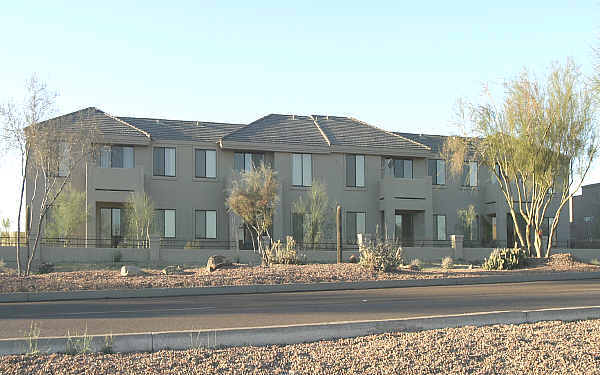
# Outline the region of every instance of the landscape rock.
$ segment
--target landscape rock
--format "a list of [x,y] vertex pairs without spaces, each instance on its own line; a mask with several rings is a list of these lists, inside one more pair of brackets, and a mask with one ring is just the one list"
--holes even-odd
[[206,268],[208,272],[211,272],[219,268],[220,268],[231,265],[232,261],[221,255],[213,255],[208,258],[207,264]]
[[358,263],[358,259],[353,253],[349,258],[349,262],[352,263]]
[[145,275],[146,273],[138,267],[130,265],[126,265],[121,267],[121,276],[138,276]]
[[177,275],[184,274],[185,272],[183,266],[179,265],[171,265],[173,266],[168,266],[161,270],[161,273],[165,275]]

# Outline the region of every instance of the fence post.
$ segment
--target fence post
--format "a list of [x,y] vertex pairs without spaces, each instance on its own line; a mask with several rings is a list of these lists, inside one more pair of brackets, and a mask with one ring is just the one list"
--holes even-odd
[[342,227],[341,206],[337,204],[336,215],[336,220],[337,242],[337,263],[342,263]]
[[155,235],[151,235],[150,238],[149,248],[150,258],[150,262],[154,264],[156,264],[160,262],[160,236]]
[[451,240],[451,244],[454,251],[454,258],[457,259],[462,259],[464,258],[463,249],[463,242],[464,236],[462,235],[452,235],[450,236]]

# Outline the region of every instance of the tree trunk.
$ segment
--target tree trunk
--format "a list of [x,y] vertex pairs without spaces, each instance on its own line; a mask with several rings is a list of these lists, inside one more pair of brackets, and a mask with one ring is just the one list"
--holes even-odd
[[41,234],[41,225],[43,217],[40,215],[39,221],[37,226],[37,230],[36,237],[33,248],[31,251],[31,253],[28,258],[27,263],[26,276],[30,275],[31,266],[33,258],[34,259],[37,248],[39,245],[39,241]]

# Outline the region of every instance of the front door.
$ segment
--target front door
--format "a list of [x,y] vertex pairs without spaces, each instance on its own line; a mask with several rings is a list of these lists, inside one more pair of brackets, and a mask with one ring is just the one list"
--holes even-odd
[[100,208],[100,216],[99,241],[103,247],[117,247],[122,238],[121,227],[122,229],[122,212],[121,208]]

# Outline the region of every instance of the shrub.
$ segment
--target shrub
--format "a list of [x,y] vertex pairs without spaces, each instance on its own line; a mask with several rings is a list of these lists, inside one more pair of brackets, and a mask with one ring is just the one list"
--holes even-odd
[[54,272],[54,264],[50,263],[41,263],[38,269],[38,273],[41,274],[45,274],[49,273]]
[[441,268],[445,270],[447,270],[453,268],[454,262],[453,258],[448,256],[443,258],[441,264]]
[[483,262],[482,268],[486,270],[509,270],[519,268],[525,266],[527,258],[526,250],[514,247],[516,248],[498,248],[493,250],[489,257]]
[[297,252],[296,247],[296,242],[291,236],[287,236],[286,241],[285,248],[280,241],[274,242],[270,248],[265,249],[265,256],[268,264],[304,264],[306,261],[305,257]]
[[361,245],[359,250],[360,254],[360,258],[359,263],[364,266],[374,270],[386,272],[393,270],[404,263],[403,254],[403,249],[400,247],[388,241],[377,241],[373,242],[371,241],[364,245]]
[[590,259],[590,264],[595,265],[600,265],[600,259],[596,258],[595,258],[591,260]]
[[422,268],[423,264],[421,260],[417,258],[416,258],[412,260],[410,264],[411,268],[416,268],[414,269],[420,270]]
[[113,263],[117,263],[121,262],[122,258],[122,253],[119,251],[114,251],[112,254],[112,261]]

